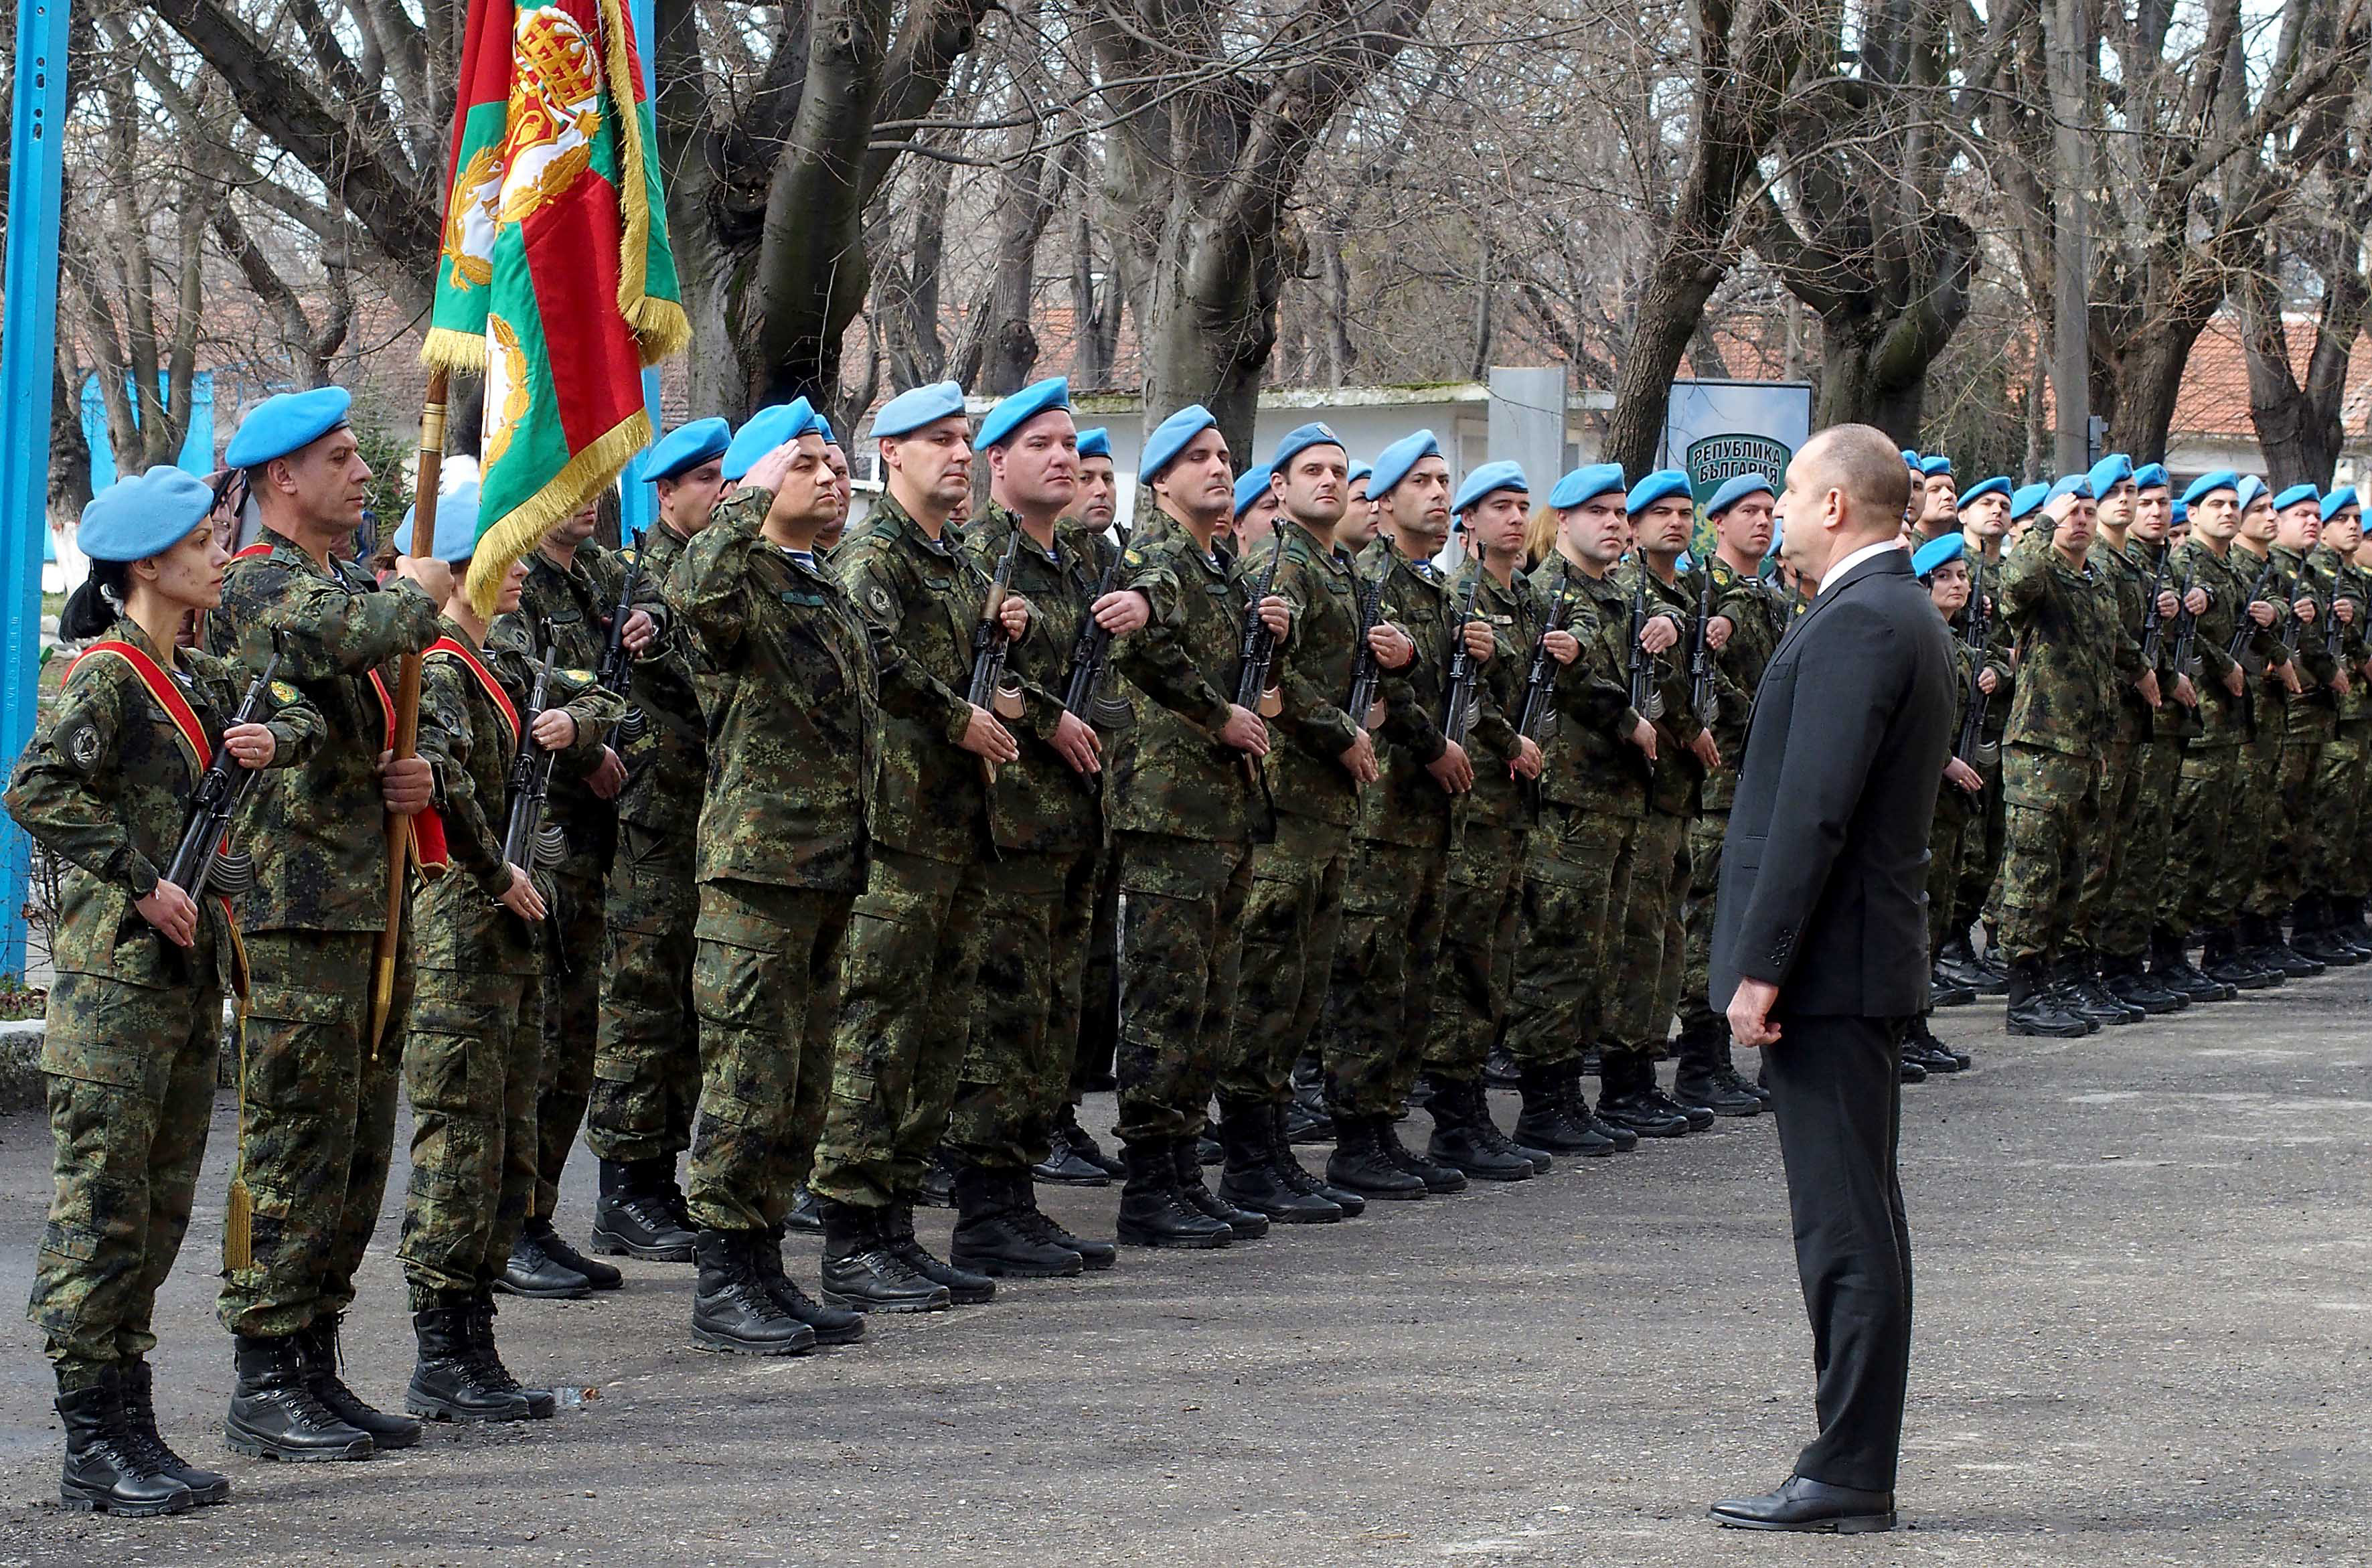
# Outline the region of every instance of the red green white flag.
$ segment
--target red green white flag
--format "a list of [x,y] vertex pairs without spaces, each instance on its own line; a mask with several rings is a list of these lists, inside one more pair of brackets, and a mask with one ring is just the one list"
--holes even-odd
[[655,124],[623,0],[471,0],[448,174],[448,209],[424,361],[485,377],[479,540],[468,580],[473,601],[489,610],[504,575],[553,525],[594,497],[653,436],[643,398],[641,370],[681,348],[691,336],[668,236]]

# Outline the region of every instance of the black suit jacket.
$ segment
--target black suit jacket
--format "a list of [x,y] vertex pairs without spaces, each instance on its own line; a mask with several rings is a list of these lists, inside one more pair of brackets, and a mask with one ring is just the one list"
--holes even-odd
[[1710,1002],[1725,1010],[1742,976],[1779,985],[1779,1014],[1901,1017],[1925,1008],[1929,980],[1924,887],[1930,829],[1942,770],[1949,755],[1956,691],[1948,633],[1903,552],[1892,550],[1863,561],[1824,589],[1789,628],[1766,668],[1756,694],[1723,857],[1711,957]]

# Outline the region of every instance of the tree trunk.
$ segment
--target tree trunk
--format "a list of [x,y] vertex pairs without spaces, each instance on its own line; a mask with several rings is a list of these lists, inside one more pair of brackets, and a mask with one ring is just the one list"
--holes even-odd
[[77,365],[71,378],[67,372],[72,362],[69,354],[61,351],[53,362],[47,507],[50,526],[63,530],[78,525],[83,509],[92,498],[91,452],[81,421],[81,372]]
[[1148,294],[1154,304],[1150,319],[1141,323],[1146,426],[1184,404],[1201,403],[1212,411],[1241,469],[1250,462],[1260,384],[1277,335],[1276,310],[1281,276],[1273,239],[1251,253],[1223,260],[1210,253],[1225,241],[1199,219],[1190,220],[1157,261]]
[[2301,385],[2292,364],[2289,333],[2270,269],[2278,262],[2270,257],[2266,266],[2250,270],[2237,285],[2250,392],[2250,414],[2271,475],[2282,483],[2304,481],[2329,487],[2344,441],[2343,394],[2352,345],[2366,320],[2367,299],[2364,274],[2342,263],[2321,269],[2326,286],[2305,383]]
[[1653,467],[1665,430],[1671,385],[1684,352],[1723,273],[1692,253],[1695,246],[1675,228],[1640,298],[1632,331],[1622,360],[1600,459],[1621,464],[1627,474],[1642,474]]

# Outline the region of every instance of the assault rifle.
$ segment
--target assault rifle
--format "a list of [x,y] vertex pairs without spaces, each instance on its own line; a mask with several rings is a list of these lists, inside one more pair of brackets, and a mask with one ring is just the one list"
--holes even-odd
[[1713,614],[1713,573],[1710,560],[1696,563],[1699,579],[1698,605],[1691,654],[1691,704],[1700,723],[1710,727],[1716,720],[1719,705],[1715,685],[1714,656],[1709,642],[1709,628]]
[[[1023,531],[1017,522],[997,566],[972,634],[972,668],[967,696],[972,706],[995,713],[1001,717],[1017,717],[1020,711],[1017,694],[1008,691],[1004,679],[1011,643],[1003,626],[1002,610],[1007,596]],[[996,764],[982,757],[980,764],[984,783],[994,785],[997,777]]]
[[1109,667],[1111,633],[1099,623],[1093,612],[1093,605],[1115,591],[1124,552],[1115,548],[1104,574],[1094,591],[1076,638],[1067,674],[1064,702],[1065,709],[1084,722],[1094,722],[1091,709],[1101,711],[1102,705],[1096,697]]
[[1999,760],[1999,744],[1985,742],[1983,735],[1991,697],[1979,683],[1989,654],[1991,623],[1982,589],[1982,560],[1971,563],[1970,597],[1964,611],[1964,646],[1969,654],[1968,693],[1964,721],[1954,755],[1963,763],[1981,772]]
[[1472,617],[1483,572],[1479,559],[1452,626],[1453,652],[1448,668],[1442,731],[1447,740],[1462,746],[1470,733],[1474,714],[1474,694],[1479,674],[1477,664],[1465,642],[1465,628]]
[[1647,568],[1644,557],[1634,562],[1634,589],[1629,621],[1629,692],[1632,708],[1651,722],[1661,718],[1664,712],[1663,697],[1657,687],[1657,657],[1645,650],[1639,640],[1650,617],[1647,606]]
[[630,700],[631,672],[634,656],[623,644],[623,627],[633,612],[633,598],[639,582],[643,533],[636,533],[622,581],[621,592],[610,620],[603,657],[597,672],[598,683],[628,703],[620,719],[611,726],[603,742],[615,751],[622,738],[629,741],[639,738],[647,726],[645,714]]
[[1383,717],[1378,698],[1381,667],[1368,642],[1368,634],[1378,622],[1383,586],[1391,570],[1389,560],[1384,569],[1359,595],[1358,625],[1351,679],[1345,707],[1355,722],[1372,731],[1378,726]]
[[543,749],[533,738],[533,726],[543,712],[557,646],[546,648],[521,721],[518,744],[509,777],[510,807],[502,849],[506,862],[529,872],[557,865],[566,856],[566,840],[560,828],[541,823],[556,753]]
[[2173,661],[2177,673],[2196,682],[2200,676],[2200,662],[2195,649],[2198,617],[2191,610],[2187,602],[2196,584],[2196,567],[2186,575],[2179,595],[2185,601],[2177,619]]
[[2262,599],[2276,575],[2276,564],[2269,555],[2256,580],[2238,608],[2236,626],[2227,649],[2227,657],[2240,665],[2251,675],[2262,674],[2264,665],[2260,660],[2252,667],[2243,652],[2257,628],[2249,612],[2249,606]]
[[[1548,714],[1556,665],[1546,645],[1546,633],[1566,630],[1572,598],[1570,587],[1562,583],[1541,636],[1536,640],[1527,674],[1517,729],[1519,736],[1540,740],[1535,732]],[[1537,811],[1541,799],[1541,779],[1524,780],[1524,792],[1529,805]]]
[[2163,638],[2163,620],[2159,607],[2159,598],[2166,588],[2166,575],[2170,550],[2160,550],[2147,589],[2141,639],[2141,661],[2145,671],[2156,669]]
[[[254,883],[252,856],[227,849],[228,830],[238,808],[250,792],[260,771],[245,769],[231,757],[227,741],[217,746],[193,793],[184,833],[164,877],[195,899],[209,890],[227,897],[245,893]],[[262,671],[253,678],[227,728],[256,722],[263,698],[275,674],[280,656],[276,649]]]

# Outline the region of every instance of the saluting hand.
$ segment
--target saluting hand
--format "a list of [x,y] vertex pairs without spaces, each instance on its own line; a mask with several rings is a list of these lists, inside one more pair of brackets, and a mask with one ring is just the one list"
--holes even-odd
[[224,732],[225,744],[231,757],[242,766],[250,770],[259,770],[270,765],[276,752],[276,739],[267,726],[250,723],[231,726]]
[[174,944],[186,948],[193,946],[199,912],[197,905],[187,892],[174,883],[159,878],[149,894],[135,900],[135,910],[154,927]]
[[1095,601],[1091,612],[1099,627],[1115,636],[1125,635],[1140,630],[1149,622],[1151,613],[1148,597],[1140,590],[1122,589],[1106,595]]
[[539,923],[546,918],[547,907],[534,885],[529,873],[514,864],[506,866],[512,880],[498,900],[513,912],[530,923]]
[[1091,726],[1066,710],[1060,715],[1051,745],[1076,772],[1089,776],[1100,772],[1099,743]]
[[970,717],[963,736],[958,743],[961,749],[996,763],[1009,762],[1018,756],[1017,745],[1011,735],[992,713],[977,705],[971,705]]
[[427,808],[433,797],[433,772],[428,760],[416,756],[400,761],[393,759],[391,751],[381,751],[378,767],[385,809],[391,815],[411,817]]

